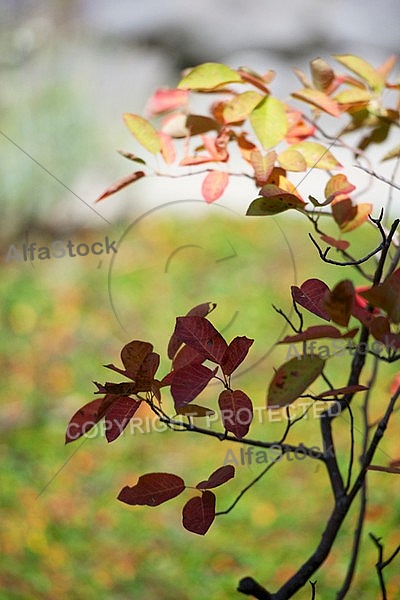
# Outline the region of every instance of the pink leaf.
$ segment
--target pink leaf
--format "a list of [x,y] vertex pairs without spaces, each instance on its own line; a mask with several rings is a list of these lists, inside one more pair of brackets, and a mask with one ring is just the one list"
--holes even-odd
[[174,332],[179,339],[210,360],[218,364],[221,364],[228,345],[222,336],[206,318],[194,316],[187,316],[176,318],[176,326]]
[[171,136],[161,131],[158,131],[158,135],[160,140],[161,148],[161,153],[163,157],[166,164],[171,164],[175,161],[176,155],[174,144]]
[[223,390],[219,397],[219,405],[221,412],[222,421],[225,428],[227,430],[234,434],[239,439],[243,438],[248,432],[253,416],[253,409],[251,400],[242,390]]
[[227,172],[221,171],[213,170],[208,173],[203,181],[202,186],[202,194],[207,203],[211,203],[215,201],[222,196],[229,182],[229,176]]
[[[206,316],[215,309],[216,305],[215,303],[205,302],[207,303],[202,303],[190,309],[186,316],[197,316],[204,317]],[[169,358],[173,359],[176,353],[182,344],[182,341],[173,333],[169,341],[167,352]]]
[[185,488],[185,484],[182,478],[176,475],[167,473],[151,473],[140,476],[136,485],[132,487],[126,486],[121,490],[117,499],[130,505],[140,505],[157,506],[177,496],[183,492]]
[[117,397],[105,416],[106,416],[106,438],[108,442],[112,442],[120,436],[139,407],[141,403],[140,401],[135,401],[129,397],[123,396],[121,397]]
[[205,535],[215,518],[215,507],[216,499],[214,493],[207,490],[199,497],[193,497],[184,506],[182,514],[182,523],[184,528],[193,533],[200,535]]
[[174,400],[175,408],[178,408],[190,402],[200,394],[215,374],[217,370],[217,366],[214,371],[200,364],[189,364],[189,365],[175,372],[174,370],[171,386],[171,393]]
[[328,321],[331,319],[323,304],[325,295],[329,290],[328,286],[322,281],[313,277],[312,279],[306,280],[300,287],[292,286],[291,289],[293,300],[314,314]]
[[187,90],[171,89],[157,89],[151,97],[147,105],[147,112],[149,116],[152,116],[171,111],[186,105],[187,104],[189,92]]
[[231,375],[242,362],[245,358],[254,340],[246,337],[247,336],[238,336],[231,341],[224,355],[221,365],[223,371],[225,375]]
[[219,468],[211,474],[209,478],[197,484],[196,488],[203,490],[217,487],[223,484],[235,476],[235,468],[231,465],[226,465]]

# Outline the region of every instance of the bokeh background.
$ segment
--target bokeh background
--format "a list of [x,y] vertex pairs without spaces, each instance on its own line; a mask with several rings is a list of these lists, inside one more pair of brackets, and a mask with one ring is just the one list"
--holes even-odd
[[[3,391],[0,402],[0,548],[0,599],[101,599],[223,600],[234,597],[238,578],[250,573],[274,588],[297,567],[315,546],[327,508],[326,476],[314,462],[282,463],[226,516],[219,518],[205,538],[196,538],[180,526],[181,498],[158,509],[129,508],[114,500],[120,489],[146,471],[175,471],[193,485],[223,463],[227,448],[212,440],[157,432],[150,426],[126,434],[108,446],[101,430],[80,444],[64,446],[64,432],[70,416],[93,396],[92,380],[103,381],[107,375],[101,364],[118,363],[120,347],[131,339],[148,339],[163,356],[176,316],[203,301],[219,303],[212,319],[228,336],[246,335],[257,340],[239,379],[257,406],[264,407],[266,387],[273,368],[283,360],[283,350],[273,347],[285,327],[270,305],[290,311],[289,285],[313,276],[327,277],[321,265],[310,272],[311,249],[303,242],[306,229],[301,223],[281,219],[254,221],[243,216],[255,191],[244,182],[235,182],[220,202],[207,207],[201,199],[199,178],[143,180],[100,205],[92,204],[105,187],[132,168],[114,149],[135,150],[132,138],[122,123],[122,112],[143,112],[146,100],[156,87],[176,85],[182,69],[207,60],[278,72],[272,91],[284,99],[296,85],[292,67],[306,69],[309,59],[334,53],[355,53],[377,65],[397,51],[400,5],[397,1],[315,0],[204,0],[200,4],[182,0],[64,1],[3,0],[0,6],[0,148],[1,348]],[[377,598],[378,588],[373,569],[375,551],[367,537],[368,530],[383,536],[389,550],[399,542],[399,482],[386,474],[372,473],[363,558],[352,597]],[[5,260],[11,243],[21,252],[22,244],[34,241],[41,247],[57,240],[79,244],[105,240],[119,240],[119,252],[111,265],[109,255],[30,261]],[[323,573],[317,575],[320,598],[331,597],[346,568],[345,548],[351,547],[351,527],[345,527]],[[225,508],[261,468],[256,465],[237,465],[237,479],[218,491],[219,508]],[[254,435],[279,439],[285,423],[255,423]],[[294,439],[318,444],[317,423],[302,422]],[[388,189],[374,182],[367,199],[379,207],[387,202]],[[395,368],[386,368],[379,380],[379,398],[385,399]],[[398,567],[388,569],[388,589],[393,599],[400,588]],[[400,445],[394,434],[382,449],[392,458],[400,456]],[[360,253],[375,240],[364,231],[356,239]],[[303,183],[305,195],[319,188],[315,173]],[[370,181],[354,168],[348,176],[363,188]],[[346,423],[339,423],[340,447],[345,455],[347,440]],[[377,172],[390,177],[393,165],[380,163],[375,155]],[[326,282],[332,285],[342,273],[332,270]],[[215,392],[211,389],[203,399],[213,404]],[[296,598],[309,599],[311,590],[303,590]],[[164,358],[160,371],[169,369]]]

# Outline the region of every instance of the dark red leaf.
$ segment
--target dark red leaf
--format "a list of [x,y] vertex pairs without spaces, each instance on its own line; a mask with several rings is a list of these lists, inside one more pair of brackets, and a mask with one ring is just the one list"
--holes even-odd
[[333,321],[339,325],[347,327],[355,305],[355,289],[351,280],[342,280],[333,289],[332,291],[327,294],[324,300],[324,306]]
[[178,370],[190,364],[194,363],[201,364],[205,359],[204,355],[199,353],[191,347],[184,345],[178,352],[174,357],[172,365],[174,370]]
[[137,401],[125,396],[119,397],[117,396],[105,416],[106,418],[105,422],[106,428],[106,438],[108,442],[112,442],[120,436],[139,407],[142,401]]
[[134,340],[123,347],[121,353],[121,360],[125,367],[127,376],[133,379],[135,379],[141,367],[143,362],[149,353],[150,354],[153,350],[153,345],[147,342]]
[[196,488],[204,490],[217,487],[223,484],[235,476],[235,469],[233,465],[226,465],[219,468],[211,474],[209,478],[197,484]]
[[145,176],[145,172],[141,171],[136,171],[122,178],[115,182],[110,186],[96,199],[96,203],[101,201],[113,194],[119,191],[125,187],[138,180]]
[[358,332],[358,328],[355,328],[346,332],[342,333],[335,327],[328,325],[323,325],[319,326],[311,326],[302,332],[294,335],[287,336],[282,340],[278,343],[294,343],[308,340],[324,338],[345,338],[353,338],[356,334]]
[[221,412],[222,421],[225,428],[227,430],[234,434],[239,439],[243,438],[248,432],[253,416],[253,409],[251,400],[242,390],[223,390],[219,397],[219,405]]
[[78,439],[92,428],[103,418],[111,404],[115,400],[115,396],[107,395],[105,397],[96,399],[88,403],[82,407],[74,414],[69,423],[67,429],[65,443],[69,443]]
[[130,505],[138,505],[157,506],[177,496],[185,490],[185,484],[182,478],[174,474],[164,473],[151,473],[140,476],[136,485],[132,487],[126,486],[121,490],[117,499]]
[[200,535],[205,535],[215,518],[215,510],[216,498],[212,491],[204,491],[201,496],[193,497],[187,502],[183,508],[182,517],[182,523],[184,528],[193,533]]
[[142,392],[151,391],[153,387],[154,377],[157,370],[160,362],[160,355],[154,352],[150,352],[144,359],[142,363],[135,379],[136,385],[136,392]]
[[329,314],[323,306],[324,297],[329,290],[328,286],[323,281],[313,278],[305,281],[300,287],[292,286],[291,289],[293,300],[314,314],[328,321],[330,320]]
[[216,367],[214,371],[200,364],[191,364],[175,372],[174,373],[171,385],[171,393],[174,400],[175,408],[178,408],[190,402],[197,397],[210,381],[217,371]]
[[211,361],[221,364],[228,345],[222,336],[206,318],[195,316],[187,316],[176,318],[176,326],[174,332],[179,339]]
[[225,375],[231,375],[242,362],[245,358],[251,346],[254,342],[254,340],[246,337],[247,336],[236,336],[230,343],[224,355],[222,360],[221,367]]
[[369,388],[366,386],[357,384],[336,389],[332,390],[328,390],[322,393],[318,394],[318,398],[323,398],[340,395],[345,394],[353,394],[360,391],[365,391]]
[[[215,303],[206,302],[198,305],[189,310],[186,316],[195,316],[204,317],[208,315],[211,311],[215,309],[216,305]],[[168,357],[172,360],[178,350],[182,344],[181,340],[173,333],[171,337],[169,342],[167,351]]]

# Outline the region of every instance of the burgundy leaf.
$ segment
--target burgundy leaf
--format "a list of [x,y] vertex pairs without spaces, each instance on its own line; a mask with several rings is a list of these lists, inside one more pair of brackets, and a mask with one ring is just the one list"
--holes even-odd
[[175,408],[178,408],[190,402],[200,394],[201,392],[207,385],[217,371],[216,367],[214,371],[200,364],[191,364],[173,373],[174,374],[171,385],[171,393],[174,400]]
[[149,353],[150,354],[153,350],[153,345],[147,342],[135,340],[122,347],[121,355],[121,359],[126,369],[126,373],[130,378],[135,379],[141,367],[143,362]]
[[328,287],[323,281],[313,278],[304,282],[300,287],[292,286],[291,288],[293,300],[314,314],[330,322],[330,317],[323,304],[325,294],[330,291]]
[[254,342],[254,340],[246,337],[247,336],[238,336],[233,339],[230,343],[224,355],[221,365],[223,371],[225,375],[231,375],[242,362],[245,358],[251,346]]
[[105,423],[106,425],[106,438],[108,442],[112,442],[120,436],[139,407],[141,403],[125,396],[119,397],[117,396],[114,402],[105,415],[106,419]]
[[196,488],[204,490],[217,487],[223,484],[235,476],[235,469],[233,465],[226,465],[219,468],[212,473],[208,479],[197,484]]
[[[206,302],[198,305],[189,310],[186,316],[195,316],[204,317],[208,315],[211,311],[215,309],[216,305],[215,303]],[[167,351],[168,357],[172,360],[182,344],[182,341],[178,338],[174,332],[170,338]]]
[[225,428],[227,430],[234,434],[239,439],[243,438],[248,432],[253,416],[253,409],[251,400],[242,390],[223,390],[219,397],[219,405],[221,412],[222,421]]
[[136,485],[132,487],[126,486],[121,490],[117,499],[130,505],[138,505],[157,506],[177,496],[185,490],[185,484],[182,478],[176,475],[167,473],[151,473],[140,476]]
[[318,394],[318,398],[322,398],[340,395],[343,394],[353,394],[360,391],[366,391],[369,387],[359,384],[348,386],[331,390],[328,390],[322,393]]
[[186,316],[176,318],[175,334],[179,339],[211,361],[221,364],[228,345],[222,336],[206,318],[197,316]]
[[177,353],[174,358],[172,365],[174,370],[178,370],[190,364],[195,363],[200,364],[206,360],[203,354],[201,354],[192,348],[186,345],[184,345]]
[[172,371],[170,372],[164,376],[160,383],[160,387],[170,386],[172,383],[173,378],[176,372]]
[[96,399],[88,403],[82,407],[74,414],[69,423],[67,429],[65,442],[66,444],[78,439],[97,424],[104,416],[115,398],[113,395],[106,395],[105,397]]
[[327,325],[322,325],[320,326],[311,326],[302,332],[292,335],[287,336],[282,340],[278,343],[293,343],[301,341],[324,338],[353,338],[356,334],[358,332],[358,328],[354,328],[346,332],[342,333],[336,327]]
[[144,359],[142,363],[135,379],[136,385],[136,392],[142,392],[151,391],[153,386],[154,378],[156,372],[158,368],[160,361],[160,355],[154,352],[150,352]]
[[182,517],[182,523],[184,528],[193,533],[200,535],[205,535],[215,518],[215,508],[216,498],[212,491],[205,491],[201,496],[197,496],[190,499],[183,508]]

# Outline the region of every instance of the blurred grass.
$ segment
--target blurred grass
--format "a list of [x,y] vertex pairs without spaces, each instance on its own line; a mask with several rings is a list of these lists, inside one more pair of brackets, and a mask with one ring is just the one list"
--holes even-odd
[[[210,316],[228,339],[244,334],[257,340],[238,378],[238,386],[247,391],[257,407],[263,407],[271,370],[285,360],[285,348],[273,348],[285,325],[273,310],[271,303],[290,313],[290,285],[311,277],[324,277],[330,286],[345,276],[362,281],[355,273],[335,267],[330,271],[316,260],[314,249],[306,239],[302,221],[282,219],[248,219],[203,213],[191,220],[175,214],[144,219],[130,228],[124,222],[105,232],[80,231],[69,236],[77,243],[101,241],[105,235],[121,242],[110,271],[110,256],[54,259],[30,263],[4,262],[0,282],[2,305],[0,342],[4,393],[0,402],[1,426],[0,600],[69,598],[80,600],[141,598],[171,600],[227,600],[234,597],[238,578],[251,574],[273,590],[302,563],[317,544],[330,506],[328,481],[321,465],[309,460],[293,463],[282,461],[228,515],[219,517],[204,539],[183,531],[179,519],[183,496],[156,509],[128,507],[114,500],[123,485],[133,485],[140,474],[150,471],[170,471],[182,475],[190,486],[205,478],[222,463],[229,447],[238,455],[239,445],[223,446],[216,440],[184,434],[130,431],[108,446],[102,433],[64,447],[65,428],[74,411],[92,398],[92,381],[111,377],[100,365],[119,361],[120,347],[130,339],[147,339],[163,357],[160,374],[169,369],[164,350],[176,316],[202,301],[216,301],[219,307]],[[378,585],[373,566],[378,558],[367,531],[381,535],[389,553],[398,542],[400,503],[396,476],[373,472],[369,476],[369,503],[359,575],[349,598],[378,598]],[[352,541],[351,513],[325,566],[316,576],[318,597],[330,598],[343,578]],[[236,479],[217,490],[218,509],[225,508],[264,466],[238,464]],[[372,406],[372,418],[380,416],[395,367],[383,366]],[[290,439],[318,445],[318,422],[311,418],[300,423]],[[286,424],[255,421],[251,436],[278,440]],[[400,457],[400,442],[396,432],[399,419],[396,415],[381,448],[392,458]],[[354,253],[360,256],[373,242],[367,226],[352,236]],[[349,425],[339,418],[336,423],[342,465],[346,465]],[[345,358],[332,360],[328,372],[338,386],[346,383]],[[399,569],[393,564],[386,572],[389,597],[394,597],[400,585]],[[201,396],[203,405],[215,406],[216,388],[212,387]],[[309,600],[310,590],[305,588],[295,598]],[[54,241],[37,234],[38,246]],[[381,453],[375,462],[385,465],[390,458]],[[359,401],[354,404],[354,415],[359,418]],[[361,435],[355,437],[359,448]]]

